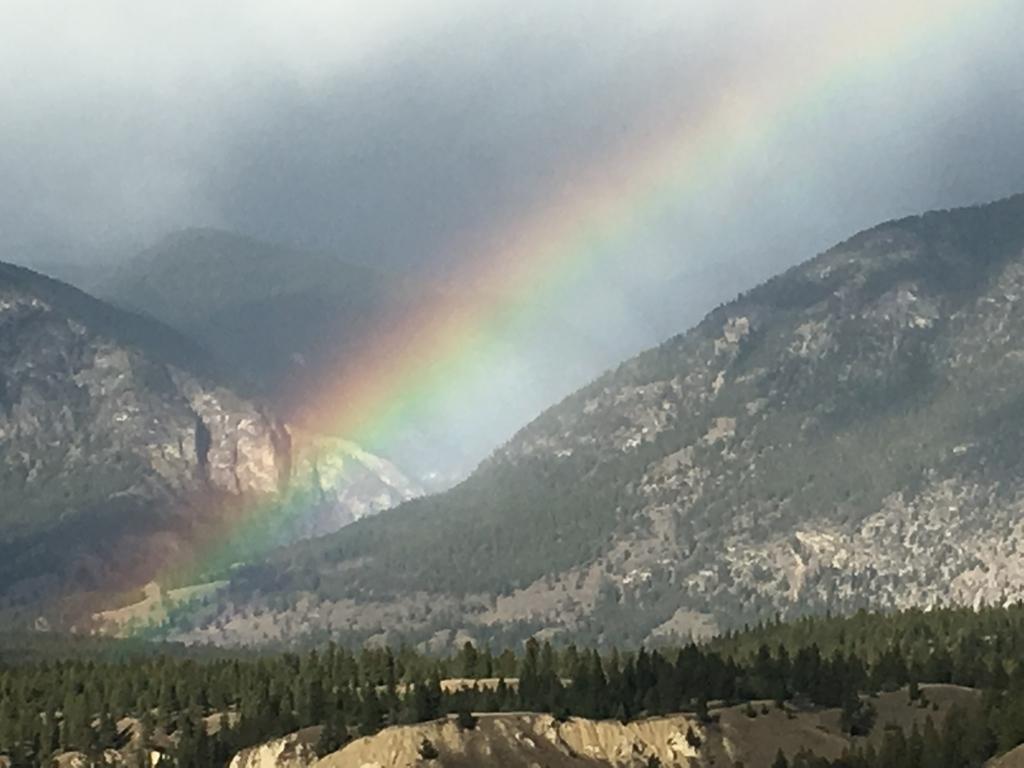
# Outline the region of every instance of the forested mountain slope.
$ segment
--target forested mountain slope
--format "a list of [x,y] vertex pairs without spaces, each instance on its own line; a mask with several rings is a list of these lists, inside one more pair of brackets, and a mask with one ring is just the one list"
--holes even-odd
[[409,497],[413,491],[393,469],[341,441],[297,441],[292,431],[268,409],[218,383],[213,367],[193,343],[154,320],[120,311],[62,283],[18,267],[0,263],[0,609],[34,605],[42,596],[64,590],[98,589],[111,577],[121,586],[134,586],[133,578],[187,558],[187,548],[201,539],[203,529],[217,530],[220,516],[245,497],[274,498],[285,488],[310,486],[321,477],[343,477],[321,465],[347,463],[347,473],[337,485],[321,489],[322,506],[281,534],[286,537],[331,530],[365,512]]
[[221,627],[198,636],[242,642],[267,629],[252,612],[268,605],[253,590],[262,590],[297,632],[334,625],[364,637],[389,629],[442,641],[460,629],[476,637],[520,637],[543,629],[601,641],[698,634],[774,613],[1016,599],[1024,589],[1024,477],[1020,460],[1024,433],[1024,195],[995,203],[894,221],[864,232],[713,311],[697,327],[623,364],[540,416],[452,492],[408,504],[312,545],[288,551],[237,579],[234,600],[221,606]]

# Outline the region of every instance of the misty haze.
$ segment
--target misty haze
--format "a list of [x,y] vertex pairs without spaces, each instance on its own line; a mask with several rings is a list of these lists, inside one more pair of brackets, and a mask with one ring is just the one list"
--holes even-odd
[[0,487],[0,768],[27,766],[552,766],[811,768],[1011,768],[1024,762],[1024,242],[1024,5],[1016,0],[868,0],[844,5],[818,2],[396,0],[165,2],[6,0],[0,34]]

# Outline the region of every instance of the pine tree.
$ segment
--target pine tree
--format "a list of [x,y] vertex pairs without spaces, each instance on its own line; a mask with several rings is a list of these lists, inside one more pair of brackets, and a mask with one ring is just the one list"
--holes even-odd
[[59,725],[56,713],[52,709],[44,713],[42,723],[43,731],[41,737],[41,755],[47,758],[60,748],[60,732]]
[[220,715],[216,737],[211,746],[211,752],[214,764],[219,765],[226,765],[234,752],[233,748],[234,742],[234,732],[228,714],[225,712]]
[[874,724],[876,713],[874,707],[868,702],[864,701],[853,691],[847,691],[843,702],[840,723],[842,729],[853,736],[862,736],[869,734]]
[[118,733],[117,728],[109,709],[104,708],[100,717],[97,737],[98,745],[101,750],[106,749],[111,749],[117,746]]
[[66,702],[64,710],[64,721],[62,735],[62,749],[67,750],[76,749],[88,754],[95,751],[95,735],[90,724],[90,719],[84,698],[80,695],[72,695]]
[[336,752],[347,740],[342,731],[342,726],[338,719],[336,712],[331,712],[328,717],[322,729],[317,743],[315,749],[317,756],[321,758],[328,754]]
[[541,651],[539,666],[539,696],[538,707],[541,711],[550,712],[558,705],[562,688],[554,655],[553,646],[546,640]]
[[700,750],[703,742],[701,738],[694,730],[692,726],[688,726],[685,736],[687,744],[694,749]]
[[588,709],[592,718],[603,719],[609,715],[609,691],[608,684],[600,654],[595,650],[589,654],[588,668],[589,686],[588,697],[589,695]]
[[524,656],[522,660],[519,672],[519,698],[520,706],[525,710],[538,710],[542,694],[540,687],[540,662],[539,658],[540,648],[535,638],[530,638],[526,643]]
[[494,661],[492,652],[489,643],[485,646],[478,663],[478,668],[476,677],[481,678],[491,678],[494,674]]
[[181,708],[175,687],[173,682],[166,678],[161,683],[158,704],[158,722],[165,731],[173,721],[176,714]]
[[475,730],[478,720],[471,712],[468,707],[460,707],[457,713],[456,721],[460,730],[468,730],[470,731]]
[[921,699],[922,693],[916,676],[912,677],[908,685],[908,703],[916,703]]
[[457,659],[457,675],[464,678],[473,678],[477,677],[480,658],[478,653],[472,642],[468,641],[464,643]]
[[412,712],[413,722],[427,722],[438,718],[441,714],[441,705],[443,698],[439,677],[433,676],[425,681],[415,683],[411,694],[413,699]]
[[153,736],[155,725],[152,713],[146,708],[142,714],[139,723],[140,733],[139,737],[142,748],[148,749],[152,746]]
[[14,704],[9,698],[5,697],[0,700],[0,747],[14,744],[18,741],[18,736],[16,724],[16,712]]
[[512,695],[508,686],[505,681],[504,677],[499,677],[498,681],[495,688],[494,695],[500,711],[505,711],[509,708]]
[[706,697],[701,696],[697,699],[696,708],[696,715],[698,720],[702,723],[709,723],[711,720]]
[[378,732],[381,728],[383,724],[383,713],[379,699],[372,685],[365,690],[363,694],[359,725],[359,733],[364,736],[372,735]]

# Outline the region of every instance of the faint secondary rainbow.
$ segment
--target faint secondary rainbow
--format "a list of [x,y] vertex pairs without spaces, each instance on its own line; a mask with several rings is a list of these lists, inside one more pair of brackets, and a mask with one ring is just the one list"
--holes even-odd
[[[854,14],[847,5],[846,13],[806,51],[766,62],[722,88],[718,99],[684,121],[660,128],[574,181],[572,200],[545,207],[542,202],[534,214],[509,225],[463,255],[464,270],[454,284],[469,287],[458,304],[444,299],[409,309],[399,322],[333,376],[326,378],[309,400],[319,431],[360,443],[379,444],[398,429],[406,409],[427,404],[480,373],[473,362],[486,355],[494,331],[534,319],[538,296],[558,291],[618,253],[639,225],[733,173],[732,169],[792,122],[810,115],[847,87],[922,45],[953,38],[968,21],[1007,0],[896,0],[866,3]],[[274,521],[301,515],[307,500],[300,490],[272,503],[254,504],[228,516],[220,531],[190,553],[187,571],[198,575],[226,562],[239,539],[271,528]],[[405,350],[384,360],[374,353],[379,348]]]

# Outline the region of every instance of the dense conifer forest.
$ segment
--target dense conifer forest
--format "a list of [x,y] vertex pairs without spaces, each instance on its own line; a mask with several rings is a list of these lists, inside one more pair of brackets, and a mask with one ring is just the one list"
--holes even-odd
[[[614,718],[624,721],[682,711],[710,723],[720,705],[771,700],[778,707],[840,707],[843,727],[851,734],[865,733],[875,722],[871,694],[906,688],[909,706],[928,707],[924,683],[949,683],[981,689],[980,705],[908,732],[887,728],[880,748],[869,747],[831,762],[810,755],[778,756],[776,766],[867,768],[888,766],[969,768],[1024,741],[1024,604],[1004,609],[946,609],[766,623],[697,646],[601,652],[531,640],[519,650],[478,648],[468,643],[454,656],[435,658],[408,647],[349,650],[333,644],[300,652],[259,655],[78,640],[48,638],[30,653],[14,639],[4,639],[0,665],[0,752],[15,766],[49,766],[53,754],[74,749],[99,762],[104,749],[121,747],[128,738],[124,722],[134,723],[135,739],[171,765],[193,768],[225,765],[237,750],[312,725],[323,725],[317,751],[334,752],[351,739],[392,725],[424,722],[451,714],[462,728],[475,728],[477,712],[544,711],[558,718]],[[441,684],[453,677],[465,680],[463,688]]]

